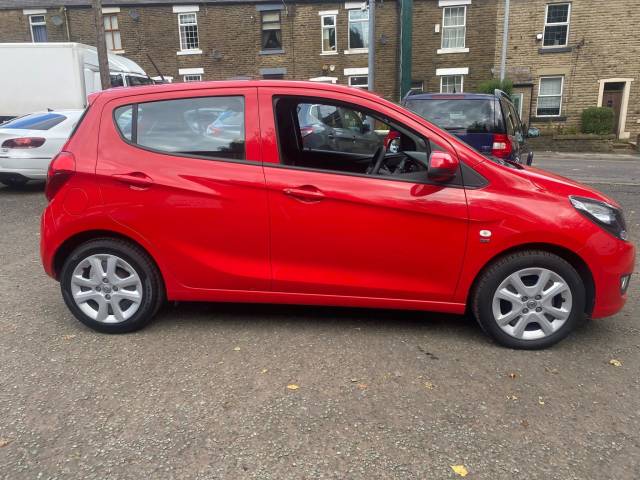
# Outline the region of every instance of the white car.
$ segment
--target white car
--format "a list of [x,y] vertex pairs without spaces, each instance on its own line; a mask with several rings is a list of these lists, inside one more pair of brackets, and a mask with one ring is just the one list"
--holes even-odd
[[82,114],[84,110],[56,110],[29,114],[9,121],[0,125],[0,183],[12,187],[18,187],[24,185],[30,180],[45,180],[49,164],[65,143]]

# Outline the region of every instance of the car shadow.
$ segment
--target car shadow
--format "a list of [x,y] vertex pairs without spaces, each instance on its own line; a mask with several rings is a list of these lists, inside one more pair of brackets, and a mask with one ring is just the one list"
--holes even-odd
[[191,326],[197,328],[210,322],[222,323],[230,327],[253,325],[251,326],[282,328],[298,330],[325,330],[329,328],[344,332],[349,330],[358,329],[380,332],[391,331],[400,331],[411,334],[422,334],[437,333],[441,335],[463,337],[477,341],[488,342],[474,319],[469,316],[417,311],[339,307],[285,305],[275,304],[213,303],[179,302],[164,307],[150,328],[167,329],[179,324],[181,328]]
[[10,187],[0,184],[0,195],[25,195],[44,194],[45,181],[32,181],[23,186],[17,187]]

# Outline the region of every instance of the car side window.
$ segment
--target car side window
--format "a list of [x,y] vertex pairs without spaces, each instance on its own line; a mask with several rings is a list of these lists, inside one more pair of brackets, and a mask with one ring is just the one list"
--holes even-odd
[[516,124],[515,124],[511,109],[509,107],[509,103],[501,101],[501,104],[507,130],[507,134],[512,136],[516,134]]
[[[374,175],[420,181],[426,180],[426,162],[433,148],[431,142],[410,129],[365,109],[331,100],[320,101],[303,97],[283,96],[275,99],[275,112],[281,163],[295,167],[340,173],[367,175]],[[416,152],[423,161],[416,160]]]
[[245,127],[244,98],[240,96],[221,96],[166,100],[141,103],[117,108],[114,113],[115,123],[122,136],[128,141],[138,146],[155,151],[177,155],[194,156],[203,158],[245,160]]

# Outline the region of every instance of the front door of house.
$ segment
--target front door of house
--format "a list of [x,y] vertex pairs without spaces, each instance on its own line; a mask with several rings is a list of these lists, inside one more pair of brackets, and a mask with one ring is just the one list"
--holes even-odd
[[614,112],[614,133],[618,134],[619,129],[620,115],[624,83],[620,82],[610,82],[605,84],[603,95],[602,106],[612,108]]

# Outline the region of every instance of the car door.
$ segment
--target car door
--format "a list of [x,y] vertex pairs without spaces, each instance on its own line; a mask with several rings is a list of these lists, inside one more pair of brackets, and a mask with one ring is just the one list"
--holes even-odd
[[[258,140],[259,132],[255,88],[233,88],[197,89],[193,88],[176,92],[136,95],[115,100],[109,103],[103,112],[96,171],[105,203],[112,219],[124,229],[146,239],[161,256],[173,277],[184,286],[193,289],[270,290],[270,278],[267,198]],[[242,119],[229,129],[201,125],[192,121],[194,115],[203,109],[222,111]]]
[[[345,94],[332,92],[263,87],[260,91],[260,109],[265,171],[271,218],[271,256],[274,291],[308,294],[376,298],[446,301],[452,298],[464,256],[467,222],[467,209],[464,188],[433,184],[426,181],[418,182],[371,176],[350,172],[323,170],[320,165],[310,168],[290,164],[299,156],[305,154],[304,150],[291,151],[293,138],[299,136],[289,119],[292,115],[278,110],[282,99],[307,101],[304,96],[325,96],[329,105],[334,101],[345,101]],[[358,97],[346,97],[358,108],[376,111],[378,104]],[[398,112],[383,107],[379,112],[381,117],[398,117]],[[415,122],[408,121],[407,129],[425,129]],[[442,147],[455,154],[449,144],[444,141]]]

